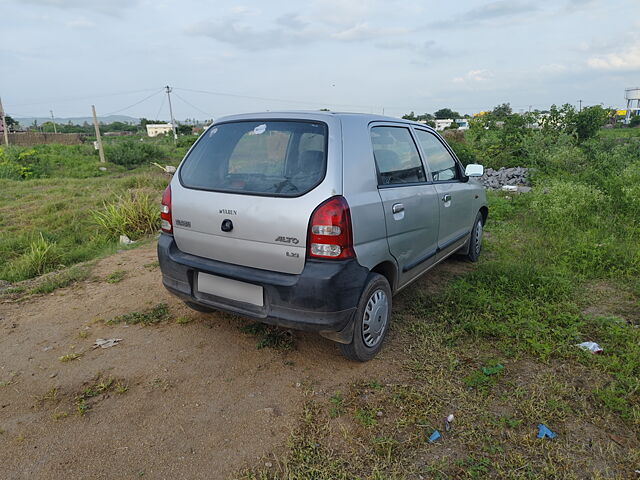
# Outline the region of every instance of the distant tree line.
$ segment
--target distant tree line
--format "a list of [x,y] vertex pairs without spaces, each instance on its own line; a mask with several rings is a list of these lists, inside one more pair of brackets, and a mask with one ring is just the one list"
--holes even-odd
[[[22,126],[13,118],[7,115],[5,118],[9,131],[14,131],[24,129],[28,131],[35,131],[47,133],[52,133],[56,131],[59,133],[78,133],[90,135],[95,135],[94,124],[85,121],[83,124],[75,124],[70,121],[63,123],[56,122],[54,131],[54,125],[52,121],[40,123],[36,120],[29,126]],[[102,133],[115,132],[119,132],[146,133],[146,124],[163,124],[168,122],[161,120],[153,120],[142,118],[138,124],[115,121],[110,123],[100,122],[100,129]],[[176,126],[177,133],[181,135],[187,135],[192,133],[192,128],[200,123],[194,119],[188,119],[183,123],[178,122]]]

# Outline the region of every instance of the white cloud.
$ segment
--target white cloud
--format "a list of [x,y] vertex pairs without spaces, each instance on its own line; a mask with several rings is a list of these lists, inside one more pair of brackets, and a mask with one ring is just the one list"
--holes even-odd
[[491,79],[494,75],[489,71],[485,69],[478,69],[476,70],[471,70],[463,76],[454,78],[452,82],[459,84],[476,83],[480,83],[485,82]]
[[587,65],[591,68],[601,70],[640,70],[640,41],[635,44],[628,47],[623,51],[601,55],[593,56],[587,60]]

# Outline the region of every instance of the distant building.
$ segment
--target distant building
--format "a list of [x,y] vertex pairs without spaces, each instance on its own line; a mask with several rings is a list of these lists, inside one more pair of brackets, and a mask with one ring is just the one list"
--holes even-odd
[[436,131],[442,131],[449,127],[450,127],[453,122],[453,119],[436,119],[435,122],[435,127]]
[[436,131],[442,131],[450,127],[454,122],[458,125],[458,129],[465,130],[469,129],[469,121],[466,119],[435,119],[435,127]]
[[163,135],[168,133],[172,131],[172,125],[167,123],[168,124],[147,124],[146,127],[147,133],[149,137],[155,137],[159,135]]

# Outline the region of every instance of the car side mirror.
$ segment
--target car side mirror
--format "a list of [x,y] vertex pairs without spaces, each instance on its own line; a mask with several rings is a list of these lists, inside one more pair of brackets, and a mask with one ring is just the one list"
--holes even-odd
[[481,177],[484,173],[484,168],[482,165],[478,164],[469,164],[468,166],[467,164],[465,171],[465,175],[468,177]]

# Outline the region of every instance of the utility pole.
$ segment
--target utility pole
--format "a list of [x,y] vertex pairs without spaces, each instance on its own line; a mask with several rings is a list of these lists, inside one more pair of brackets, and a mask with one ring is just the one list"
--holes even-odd
[[173,133],[174,140],[174,144],[175,144],[177,140],[177,136],[174,118],[173,115],[171,100],[170,95],[172,88],[168,85],[165,87],[167,95],[170,113],[172,129]]
[[92,111],[94,127],[95,127],[96,139],[98,147],[100,160],[101,163],[105,163],[105,158],[101,139],[99,125],[97,119],[95,107],[96,106],[92,105]]
[[582,104],[583,100],[579,99],[581,100],[578,100],[579,104],[579,112],[581,112],[582,108]]
[[57,130],[55,120],[54,115],[52,110],[50,110],[50,112],[53,124],[54,132],[55,133],[57,134]]
[[7,147],[9,145],[8,134],[8,126],[6,120],[5,113],[3,108],[1,98],[0,101],[0,119],[2,122],[3,130],[4,142]]

